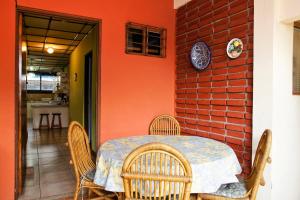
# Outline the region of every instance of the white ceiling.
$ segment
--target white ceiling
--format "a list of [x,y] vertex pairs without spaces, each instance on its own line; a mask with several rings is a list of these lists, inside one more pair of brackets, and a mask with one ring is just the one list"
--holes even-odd
[[174,0],[174,9],[176,9],[185,4],[189,2],[190,1],[192,0]]

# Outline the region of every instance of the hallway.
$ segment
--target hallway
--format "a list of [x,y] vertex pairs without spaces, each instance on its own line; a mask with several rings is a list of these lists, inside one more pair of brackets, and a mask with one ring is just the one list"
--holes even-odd
[[31,124],[28,124],[28,137],[26,157],[27,162],[26,165],[27,167],[25,183],[23,193],[19,198],[19,200],[47,199],[48,200],[64,199],[73,195],[75,184],[75,179],[72,167],[69,163],[70,159],[70,155],[68,147],[64,144],[67,142],[67,129],[33,130]]

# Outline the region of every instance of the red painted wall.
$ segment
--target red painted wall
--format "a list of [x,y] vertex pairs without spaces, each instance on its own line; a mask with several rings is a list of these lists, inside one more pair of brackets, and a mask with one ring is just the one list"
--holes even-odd
[[15,0],[8,0],[6,1],[0,1],[0,12],[1,14],[0,21],[1,26],[0,37],[0,89],[1,93],[0,98],[0,159],[0,199],[5,199],[9,200],[13,199],[14,195],[14,170],[15,148],[14,144],[15,124],[15,78]]
[[[18,6],[33,8],[101,19],[102,20],[101,67],[101,105],[98,112],[100,116],[100,136],[101,142],[111,138],[142,134],[147,134],[149,124],[153,117],[162,113],[174,114],[175,82],[175,13],[173,7],[173,0],[134,0],[118,1],[80,0],[73,2],[66,0],[17,0]],[[14,81],[15,37],[15,1],[11,0],[1,1],[0,11],[1,29],[0,33],[1,43],[0,49],[1,53],[1,66],[0,70],[1,78],[1,95],[0,108],[1,112],[0,157],[0,198],[8,200],[13,199],[14,175],[14,103],[15,85]],[[139,56],[125,54],[125,24],[129,21],[167,28],[167,47],[166,58],[159,58]]]
[[[253,0],[207,0],[205,1],[193,0],[177,10],[176,19],[176,60],[177,64],[176,73],[176,112],[177,118],[180,122],[182,130],[185,134],[202,136],[219,140],[228,144],[233,147],[243,167],[245,173],[249,173],[251,162],[252,120],[252,91],[253,49]],[[210,66],[203,71],[199,72],[192,67],[189,58],[189,53],[192,45],[199,40],[204,41],[210,46],[212,53],[212,61]],[[238,59],[232,60],[227,57],[226,52],[226,47],[228,42],[235,37],[241,38],[244,44],[244,51]]]

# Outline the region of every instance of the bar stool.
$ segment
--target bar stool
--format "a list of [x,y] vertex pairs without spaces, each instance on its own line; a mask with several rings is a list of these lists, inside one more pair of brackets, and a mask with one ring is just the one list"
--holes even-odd
[[[49,124],[50,126],[49,119],[49,114],[47,113],[40,113],[40,116],[39,129],[44,128],[50,129],[48,128],[50,128]],[[46,125],[43,125],[43,121],[44,117],[46,120]]]
[[[61,129],[62,128],[61,121],[61,113],[52,113],[52,117],[51,128],[60,128]],[[58,124],[55,124],[55,118],[58,117]]]

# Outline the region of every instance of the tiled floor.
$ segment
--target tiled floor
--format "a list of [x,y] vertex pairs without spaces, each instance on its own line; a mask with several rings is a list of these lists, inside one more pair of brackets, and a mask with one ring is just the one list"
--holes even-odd
[[23,194],[19,197],[19,200],[34,200],[38,199],[49,200],[65,199],[73,195],[75,184],[75,180],[72,167],[69,163],[70,157],[69,150],[65,144],[67,141],[67,129],[39,130],[33,130],[29,123],[28,133],[28,137],[26,157],[27,160],[26,165],[27,167],[25,185],[23,190]]

